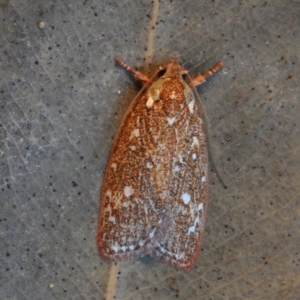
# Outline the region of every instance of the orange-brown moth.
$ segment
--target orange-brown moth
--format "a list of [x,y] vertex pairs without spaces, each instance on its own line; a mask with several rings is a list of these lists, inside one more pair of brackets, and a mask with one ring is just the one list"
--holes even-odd
[[[194,94],[191,88],[203,83],[207,77],[219,70],[224,65],[220,61],[216,66],[207,72],[192,79],[187,83],[182,75],[189,73],[174,60],[159,69],[151,78],[133,69],[116,57],[116,62],[133,74],[136,78],[145,82],[144,87],[129,107],[113,143],[102,184],[97,242],[100,255],[104,258],[116,261],[128,259],[134,259],[147,255],[161,260],[178,269],[190,270],[194,265],[200,250],[208,204],[208,160],[206,136],[203,126],[203,120],[196,104]],[[161,77],[157,78],[160,71],[165,71]]]

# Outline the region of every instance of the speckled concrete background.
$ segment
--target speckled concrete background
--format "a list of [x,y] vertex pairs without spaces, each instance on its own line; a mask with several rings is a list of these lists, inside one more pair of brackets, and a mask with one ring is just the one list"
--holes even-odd
[[[137,88],[132,78],[123,70],[115,66],[113,59],[117,54],[130,64],[142,69],[152,7],[151,1],[57,1],[1,0],[0,5],[1,23],[0,34],[0,105],[1,243],[0,299],[104,299],[110,265],[98,257],[95,241],[97,223],[100,185],[111,141]],[[300,187],[299,183],[300,151],[300,73],[300,1],[258,0],[238,1],[182,1],[161,1],[155,41],[154,67],[173,58],[188,67],[193,75],[204,71],[221,59],[226,66],[198,90],[207,114],[211,153],[220,174],[229,187],[225,190],[212,172],[210,180],[210,206],[201,254],[195,269],[189,273],[180,272],[160,263],[127,262],[121,263],[116,299],[264,299],[299,299],[300,291]],[[41,20],[46,24],[43,29],[37,25]]]

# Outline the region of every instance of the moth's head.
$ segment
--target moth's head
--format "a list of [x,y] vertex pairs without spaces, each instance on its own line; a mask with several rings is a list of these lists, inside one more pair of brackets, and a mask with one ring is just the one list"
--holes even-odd
[[164,76],[165,77],[172,77],[182,75],[188,73],[188,72],[185,68],[181,67],[177,61],[172,61],[166,66],[166,70]]

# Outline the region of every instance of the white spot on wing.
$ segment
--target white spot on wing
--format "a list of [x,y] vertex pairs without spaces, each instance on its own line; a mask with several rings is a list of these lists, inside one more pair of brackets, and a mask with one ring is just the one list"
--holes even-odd
[[193,153],[192,155],[192,159],[195,160],[196,160],[197,156],[196,153]]
[[133,251],[135,248],[135,246],[134,245],[130,245],[129,248],[129,250]]
[[125,186],[124,191],[124,195],[127,197],[129,197],[134,194],[134,189],[130,186]]
[[116,253],[119,251],[120,247],[118,243],[116,241],[114,245],[112,245],[112,250]]
[[129,150],[135,151],[136,150],[136,146],[132,145],[128,147],[131,149]]
[[179,172],[180,171],[180,167],[179,166],[175,166],[173,170],[173,172]]
[[117,164],[116,163],[112,163],[111,166],[111,167],[115,172],[117,168]]
[[145,242],[145,240],[141,240],[140,242],[139,240],[139,246],[142,247],[144,246]]
[[152,230],[149,235],[150,238],[153,238],[156,230],[156,228]]
[[185,205],[186,204],[187,205],[190,201],[191,200],[191,196],[187,193],[183,193],[181,197]]
[[185,253],[179,252],[181,253],[176,253],[176,260],[180,260],[185,258]]
[[139,137],[140,135],[139,129],[135,129],[131,132],[130,139],[132,139],[134,137]]
[[198,211],[202,211],[203,207],[203,203],[199,203],[201,204],[198,204]]
[[111,216],[110,216],[108,220],[114,224],[116,223],[116,221],[115,217]]
[[166,249],[164,247],[160,246],[159,247],[161,252],[164,253],[166,252]]
[[171,126],[173,125],[176,119],[176,116],[172,117],[171,119],[171,117],[167,117],[168,124]]
[[199,221],[199,217],[197,217],[194,222],[194,225],[190,227],[189,226],[188,232],[188,236],[190,233],[194,233],[196,229],[196,225],[198,224],[200,220]]
[[151,94],[150,94],[146,103],[146,107],[149,108],[153,106],[154,102],[154,101]]
[[194,145],[198,146],[199,148],[199,141],[197,137],[193,136],[192,149]]
[[206,177],[204,175],[201,179],[202,184],[203,183],[206,182]]
[[144,210],[146,215],[148,215],[148,207],[146,206],[144,206]]
[[188,105],[189,110],[192,115],[194,112],[194,101],[191,101]]
[[170,97],[173,101],[174,100],[177,98],[176,94],[177,93],[173,90]]
[[146,165],[147,168],[151,169],[153,166],[150,162],[147,162]]

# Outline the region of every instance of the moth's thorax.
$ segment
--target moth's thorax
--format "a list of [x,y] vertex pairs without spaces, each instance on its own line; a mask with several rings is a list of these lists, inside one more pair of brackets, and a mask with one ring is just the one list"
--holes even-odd
[[187,71],[181,67],[175,62],[171,62],[167,67],[165,74],[160,78],[156,81],[153,84],[149,89],[146,94],[148,100],[146,104],[148,108],[158,108],[163,109],[167,117],[171,118],[178,114],[181,111],[188,106],[192,106],[189,104],[194,101],[194,96],[192,91],[183,78],[182,75],[187,73]]

